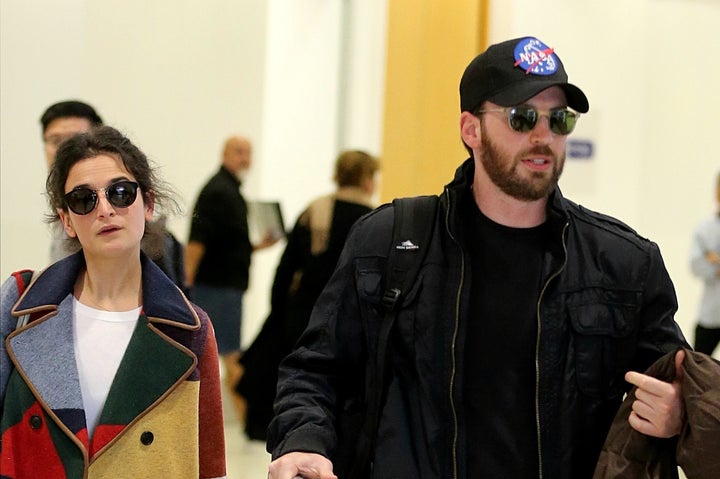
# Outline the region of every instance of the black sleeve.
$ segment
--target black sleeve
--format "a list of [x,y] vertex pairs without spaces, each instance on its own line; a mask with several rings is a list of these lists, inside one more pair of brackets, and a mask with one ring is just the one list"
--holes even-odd
[[658,359],[667,353],[673,351],[679,346],[690,348],[674,318],[678,306],[674,287],[665,266],[658,247],[655,243],[651,243],[646,283],[643,289],[643,297],[641,315],[641,330],[639,335],[638,350],[634,370],[642,372]]

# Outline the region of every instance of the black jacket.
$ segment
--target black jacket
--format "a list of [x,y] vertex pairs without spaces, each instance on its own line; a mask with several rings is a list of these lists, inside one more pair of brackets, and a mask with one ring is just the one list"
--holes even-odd
[[[665,353],[686,342],[673,318],[677,305],[674,289],[657,246],[617,220],[590,211],[563,198],[557,189],[548,204],[548,219],[556,239],[544,259],[543,282],[538,302],[536,404],[540,478],[590,478],[607,432],[627,389],[623,376],[627,370],[643,371]],[[417,282],[403,300],[390,343],[391,372],[375,446],[373,478],[464,478],[466,451],[463,426],[463,359],[466,346],[464,341],[471,279],[462,208],[474,174],[473,159],[464,162],[440,198],[434,236]],[[342,409],[353,407],[352,396],[362,393],[366,357],[372,357],[378,324],[382,319],[383,280],[393,221],[393,209],[388,204],[360,220],[353,229],[334,274],[315,306],[311,320],[295,351],[280,365],[276,416],[269,428],[268,450],[276,457],[291,451],[314,451],[332,458],[339,444],[334,422]]]

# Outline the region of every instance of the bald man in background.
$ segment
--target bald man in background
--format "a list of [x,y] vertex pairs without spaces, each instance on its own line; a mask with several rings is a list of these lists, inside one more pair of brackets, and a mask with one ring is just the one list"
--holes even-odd
[[222,162],[219,170],[203,187],[194,206],[188,243],[185,252],[185,279],[192,301],[205,310],[213,323],[219,351],[225,370],[224,384],[233,401],[239,419],[244,419],[244,406],[241,399],[233,389],[241,374],[239,366],[243,295],[248,286],[249,270],[252,252],[275,244],[278,239],[266,238],[258,245],[251,245],[247,216],[247,204],[239,190],[252,164],[252,148],[249,140],[241,136],[232,136],[226,140],[222,154]]

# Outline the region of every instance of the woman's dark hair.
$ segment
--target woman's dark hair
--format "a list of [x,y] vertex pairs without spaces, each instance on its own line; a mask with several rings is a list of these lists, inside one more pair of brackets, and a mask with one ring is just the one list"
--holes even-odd
[[[163,212],[179,213],[179,205],[171,188],[156,176],[156,170],[144,153],[119,131],[109,126],[98,126],[85,133],[75,135],[62,143],[56,153],[55,160],[46,180],[46,192],[51,210],[46,219],[50,223],[60,220],[56,209],[69,210],[64,198],[65,186],[70,169],[79,161],[101,155],[107,155],[119,158],[138,183],[145,203],[153,200],[156,207],[161,206]],[[165,239],[161,237],[158,242],[150,239],[158,233],[162,237],[163,231],[155,231],[154,222],[146,224],[144,243],[161,245]],[[154,257],[157,252],[152,247],[152,251],[145,251]],[[77,238],[72,238],[73,242],[78,242]],[[157,230],[163,230],[160,225]]]

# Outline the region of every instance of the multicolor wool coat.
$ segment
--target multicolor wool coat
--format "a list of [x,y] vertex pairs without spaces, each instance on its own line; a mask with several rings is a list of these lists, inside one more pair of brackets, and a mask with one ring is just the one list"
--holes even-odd
[[[147,257],[142,256],[143,306],[138,322],[113,382],[92,439],[88,435],[74,350],[72,291],[77,277],[84,266],[84,258],[81,252],[48,267],[25,290],[21,274],[15,274],[2,285],[0,320],[0,448],[0,478],[117,478],[121,477],[216,478],[225,476],[225,454],[217,350],[213,329],[207,315],[191,303]],[[30,323],[18,327],[17,318],[31,312]]]

